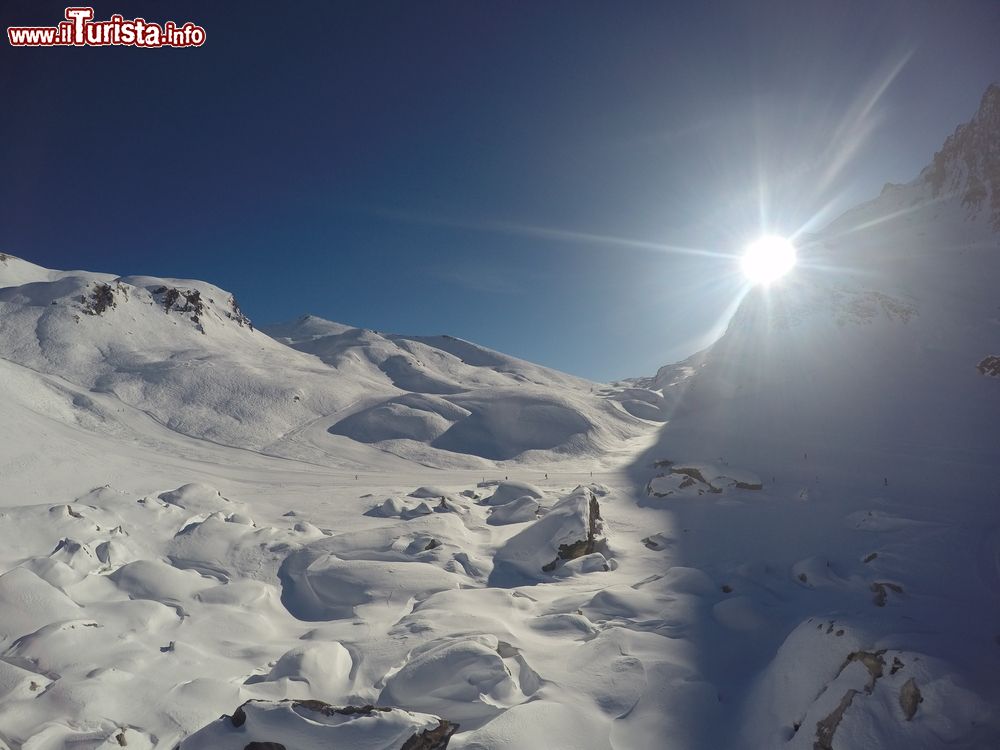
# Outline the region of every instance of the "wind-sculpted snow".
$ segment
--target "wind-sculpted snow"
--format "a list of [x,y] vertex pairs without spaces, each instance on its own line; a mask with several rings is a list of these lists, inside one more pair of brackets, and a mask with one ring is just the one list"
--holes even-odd
[[469,416],[454,423],[433,442],[434,447],[455,452],[470,453],[490,459],[505,460],[513,458],[528,450],[548,450],[563,447],[572,450],[571,440],[584,437],[596,426],[570,402],[547,394],[534,396],[511,392],[501,392],[487,396],[456,397],[455,402],[470,411]]
[[492,585],[515,585],[543,578],[554,572],[564,573],[568,570],[609,570],[608,562],[602,551],[604,547],[600,506],[594,494],[584,487],[580,487],[547,510],[545,515],[511,537],[495,556],[496,564],[491,580]]
[[506,709],[527,699],[500,652],[498,639],[491,635],[458,638],[448,638],[430,642],[410,652],[404,665],[387,676],[378,701],[383,704],[398,705],[454,718],[464,727],[478,727],[500,714]]
[[437,717],[389,708],[369,706],[333,706],[312,700],[271,702],[250,701],[237,708],[232,716],[225,716],[182,742],[179,750],[275,750],[280,747],[298,750],[328,750],[332,748],[350,748],[354,750],[444,750],[457,727]]
[[[575,747],[612,748],[614,734],[624,732],[623,747],[641,747],[662,722],[661,686],[646,670],[691,676],[687,669],[662,661],[667,639],[653,626],[672,597],[647,572],[665,559],[640,541],[640,509],[598,483],[570,490],[560,482],[489,481],[437,472],[438,484],[414,482],[364,498],[354,477],[322,480],[306,469],[312,483],[290,488],[285,474],[243,469],[238,491],[210,485],[192,460],[185,462],[195,481],[142,493],[103,486],[62,504],[7,507],[0,511],[0,663],[0,740],[13,747],[118,746],[158,748],[244,747],[254,742],[305,748],[347,742],[349,747],[508,748],[573,741]],[[506,563],[515,548],[537,559],[523,590],[507,579],[502,590],[489,586],[494,564]],[[619,508],[624,529],[613,549],[630,550],[637,564],[618,568],[600,533],[608,508]],[[533,504],[530,517],[492,526],[487,519],[526,500]],[[395,498],[400,512],[368,514]],[[336,503],[326,508],[320,499],[333,488]],[[646,700],[650,708],[637,721],[634,709]],[[427,513],[405,512],[423,504]]]

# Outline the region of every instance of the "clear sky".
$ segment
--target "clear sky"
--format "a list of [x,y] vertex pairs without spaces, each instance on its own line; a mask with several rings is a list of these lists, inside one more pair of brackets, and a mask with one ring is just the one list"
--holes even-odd
[[[1000,2],[837,0],[690,2],[491,1],[231,3],[118,0],[93,4],[99,21],[115,13],[157,21],[194,21],[207,29],[207,43],[196,49],[0,48],[0,249],[50,267],[207,279],[232,291],[258,324],[289,319],[306,312],[354,325],[401,333],[447,333],[596,380],[641,375],[698,349],[731,306],[739,287],[732,261],[687,250],[731,254],[759,233],[817,229],[847,206],[875,196],[885,182],[913,179],[956,125],[972,116],[988,83],[1000,80]],[[38,0],[8,0],[0,5],[0,25],[54,25],[66,6]]]

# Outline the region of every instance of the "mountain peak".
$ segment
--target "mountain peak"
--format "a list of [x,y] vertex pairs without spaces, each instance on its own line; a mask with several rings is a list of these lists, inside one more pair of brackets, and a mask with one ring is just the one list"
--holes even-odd
[[992,83],[988,87],[984,94],[975,119],[989,118],[995,122],[1000,118],[1000,83]]
[[993,228],[1000,231],[1000,84],[993,83],[985,91],[978,110],[969,122],[958,126],[954,133],[946,139],[942,149],[935,154],[931,164],[921,172],[921,179],[929,185],[933,196],[955,195],[974,217],[984,211]]

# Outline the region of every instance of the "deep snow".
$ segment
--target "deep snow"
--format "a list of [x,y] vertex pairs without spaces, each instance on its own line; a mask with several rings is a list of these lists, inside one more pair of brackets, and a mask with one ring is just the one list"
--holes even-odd
[[1000,381],[977,364],[1000,353],[996,288],[1000,251],[993,210],[999,204],[1000,87],[918,178],[852,211],[800,245],[801,266],[785,284],[749,293],[723,337],[708,350],[645,379],[603,387],[455,339],[388,335],[308,317],[260,332],[241,314],[228,293],[204,282],[51,271],[5,255],[0,265],[0,748],[245,748],[251,743],[281,742],[286,748],[616,748],[987,748],[1000,741],[1000,440]]

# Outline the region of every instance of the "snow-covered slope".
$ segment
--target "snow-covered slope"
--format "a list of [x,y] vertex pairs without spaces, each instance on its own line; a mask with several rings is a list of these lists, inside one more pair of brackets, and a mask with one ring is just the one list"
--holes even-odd
[[94,392],[112,394],[125,404],[143,411],[174,431],[220,443],[259,449],[304,422],[333,412],[377,386],[359,379],[333,384],[321,362],[293,351],[253,329],[230,294],[205,282],[45,270],[10,255],[0,262],[0,357],[44,374],[54,375]]
[[[707,351],[681,365],[665,368],[646,385],[662,388],[674,411],[655,445],[632,469],[647,488],[649,505],[667,508],[688,539],[674,559],[728,580],[732,596],[710,619],[717,629],[742,632],[737,640],[714,639],[704,662],[706,678],[725,682],[729,717],[708,734],[719,747],[988,747],[1000,736],[995,714],[984,707],[1000,703],[1000,683],[996,679],[1000,614],[1000,381],[990,376],[989,357],[1000,353],[1000,212],[1000,87],[991,86],[972,122],[960,127],[917,179],[906,185],[888,186],[878,198],[849,212],[816,235],[800,240],[800,267],[781,284],[749,291],[724,336]],[[762,486],[754,501],[733,502],[726,489],[738,472],[750,472]]]
[[[65,381],[92,393],[108,394],[179,433],[216,442],[331,465],[343,465],[345,455],[368,466],[378,462],[379,449],[435,465],[489,465],[489,460],[538,460],[540,450],[568,457],[598,456],[618,442],[641,435],[648,427],[609,400],[595,394],[596,385],[448,337],[409,338],[389,337],[308,317],[271,330],[284,344],[253,328],[232,295],[206,282],[47,270],[7,254],[0,258],[0,358]],[[351,447],[350,441],[377,445]]]
[[[933,161],[944,171],[928,168],[910,185],[887,187],[878,199],[852,210],[800,246],[800,267],[782,284],[750,290],[724,336],[707,351],[680,365],[664,368],[652,382],[676,402],[657,450],[672,458],[719,457],[754,466],[761,475],[780,475],[808,452],[811,470],[825,462],[851,467],[851,477],[863,484],[880,483],[895,469],[894,481],[935,488],[954,487],[996,454],[995,424],[1000,408],[1000,388],[977,366],[1000,349],[1000,311],[996,283],[1000,276],[1000,236],[992,226],[993,216],[967,204],[967,181],[979,183],[968,164],[990,164],[979,152],[995,153],[1000,143],[1000,87],[992,86],[973,122],[960,128]],[[1000,193],[1000,181],[983,183]]]
[[594,383],[521,360],[450,336],[399,336],[350,327],[306,315],[294,322],[265,328],[270,335],[296,349],[317,356],[343,377],[357,377],[380,382],[393,393],[387,399],[371,399],[329,426],[329,432],[379,446],[403,456],[438,463],[440,450],[495,460],[549,458],[538,451],[553,451],[562,455],[598,457],[618,443],[641,434],[646,428],[619,404],[621,392],[600,390]]

